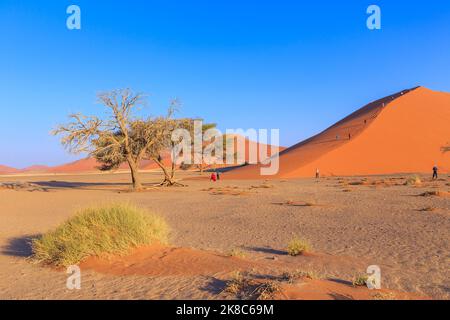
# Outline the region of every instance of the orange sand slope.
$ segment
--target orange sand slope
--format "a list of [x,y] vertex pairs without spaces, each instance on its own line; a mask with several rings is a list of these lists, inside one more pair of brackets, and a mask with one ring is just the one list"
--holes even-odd
[[280,153],[280,170],[276,176],[260,176],[260,164],[238,168],[229,172],[226,178],[233,179],[283,178],[314,177],[317,167],[323,175],[366,175],[400,173],[431,172],[432,167],[437,164],[441,172],[450,172],[450,152],[444,152],[442,148],[450,142],[450,93],[437,92],[421,87],[406,90],[371,103],[319,134],[287,149]]

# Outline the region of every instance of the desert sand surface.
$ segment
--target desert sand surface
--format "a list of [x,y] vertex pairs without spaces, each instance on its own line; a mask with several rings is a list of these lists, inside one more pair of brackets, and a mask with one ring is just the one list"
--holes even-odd
[[[364,175],[423,172],[429,172],[434,165],[438,166],[442,172],[450,172],[450,152],[443,152],[443,148],[449,144],[450,130],[450,93],[433,91],[423,87],[409,89],[370,103],[364,107],[317,135],[287,149],[280,153],[280,169],[277,175],[268,177],[272,179],[287,178],[312,177],[318,168],[323,175]],[[260,164],[238,168],[229,173],[229,179],[257,179],[260,174]]]
[[[64,175],[16,177],[12,176],[0,177],[0,182],[29,182],[32,188],[16,189],[0,189],[0,299],[233,299],[237,297],[224,291],[226,284],[237,271],[250,274],[256,279],[274,279],[294,270],[313,271],[324,278],[285,285],[281,299],[376,299],[369,290],[351,287],[351,281],[355,275],[364,274],[369,265],[379,265],[382,273],[382,287],[392,290],[379,295],[399,299],[421,297],[440,299],[450,299],[450,196],[450,178],[446,175],[433,182],[429,176],[421,176],[422,184],[407,184],[408,175],[357,177],[329,177],[317,181],[312,179],[264,180],[223,180],[213,183],[205,179],[196,179],[200,173],[180,172],[179,176],[189,186],[173,188],[150,188],[151,184],[160,181],[160,173],[144,173],[143,178],[149,188],[145,192],[129,193],[129,174]],[[113,201],[118,202],[131,202],[165,218],[171,227],[170,246],[142,248],[125,257],[116,257],[106,260],[91,257],[82,263],[82,290],[68,290],[66,286],[67,274],[63,271],[31,263],[29,240],[54,228],[73,215],[75,209]],[[286,255],[286,245],[296,235],[308,239],[314,248],[310,254],[294,257]],[[244,256],[229,257],[229,252],[240,249]]]

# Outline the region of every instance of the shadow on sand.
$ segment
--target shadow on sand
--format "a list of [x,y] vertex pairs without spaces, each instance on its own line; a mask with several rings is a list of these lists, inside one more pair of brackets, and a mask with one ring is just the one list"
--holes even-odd
[[33,239],[36,239],[40,237],[40,235],[28,235],[26,236],[13,238],[9,239],[7,244],[0,249],[2,254],[10,256],[27,258],[32,255],[32,243]]
[[[127,182],[80,182],[58,181],[53,180],[51,181],[36,181],[31,183],[40,187],[46,188],[49,190],[79,190],[102,191],[127,192],[132,191],[132,184]],[[160,183],[142,183],[143,187],[149,189],[160,187]]]
[[250,251],[268,254],[275,255],[281,255],[286,256],[287,254],[287,252],[280,250],[275,249],[267,247],[244,247],[243,249]]
[[328,281],[334,282],[340,284],[346,285],[348,286],[352,286],[353,284],[352,282],[336,278],[327,278]]
[[[78,182],[56,181],[52,181],[37,181],[32,183],[34,184],[43,187],[54,189],[74,189],[97,190],[102,190],[101,186],[102,187],[119,187],[130,186],[130,183],[111,183],[103,182],[99,183],[91,182]],[[94,188],[99,187],[101,188]]]
[[200,290],[216,295],[222,294],[226,286],[226,281],[222,280],[212,277],[205,286],[201,287]]

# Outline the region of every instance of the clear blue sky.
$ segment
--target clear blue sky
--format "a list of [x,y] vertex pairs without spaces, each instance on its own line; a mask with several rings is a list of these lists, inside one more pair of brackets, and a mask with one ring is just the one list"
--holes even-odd
[[[65,122],[68,113],[79,111],[90,114],[101,114],[102,110],[94,98],[98,91],[127,87],[150,93],[148,114],[160,114],[173,96],[184,102],[181,116],[200,116],[211,122],[217,122],[220,128],[280,128],[282,145],[291,145],[320,131],[370,101],[406,88],[421,85],[437,90],[450,91],[450,4],[448,0],[418,1],[395,0],[319,1],[315,4],[307,4],[302,1],[237,1],[231,0],[179,1],[108,1],[76,0],[41,1],[0,0],[0,164],[22,167],[34,164],[57,164],[79,158],[67,154],[56,139],[48,133],[58,123]],[[366,8],[374,3],[382,8],[382,31],[371,31],[366,28]],[[66,7],[71,4],[80,5],[82,12],[82,30],[71,31],[66,28]]]

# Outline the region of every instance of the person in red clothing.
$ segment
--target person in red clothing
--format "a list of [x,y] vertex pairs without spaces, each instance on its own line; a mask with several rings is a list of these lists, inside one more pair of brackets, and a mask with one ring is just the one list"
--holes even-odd
[[211,181],[216,182],[217,180],[217,176],[215,172],[212,172],[210,179]]

